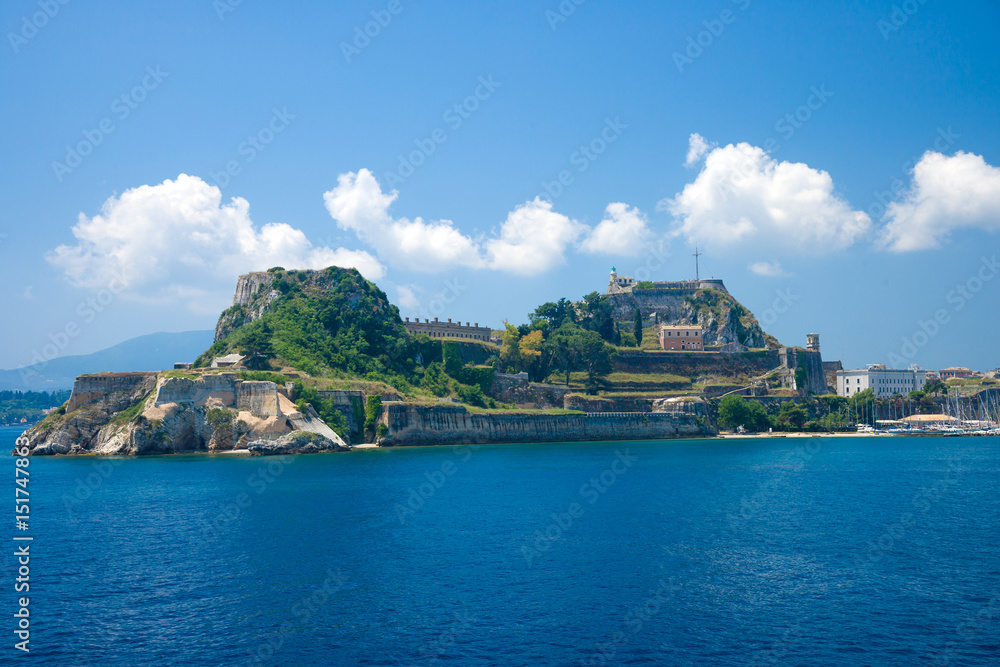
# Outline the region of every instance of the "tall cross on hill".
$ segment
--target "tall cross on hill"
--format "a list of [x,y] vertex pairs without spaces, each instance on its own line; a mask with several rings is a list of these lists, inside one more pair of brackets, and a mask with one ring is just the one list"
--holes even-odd
[[698,260],[699,256],[703,254],[703,253],[698,252],[698,248],[696,244],[696,252],[692,255],[695,257],[696,265],[696,280],[700,282],[700,277]]

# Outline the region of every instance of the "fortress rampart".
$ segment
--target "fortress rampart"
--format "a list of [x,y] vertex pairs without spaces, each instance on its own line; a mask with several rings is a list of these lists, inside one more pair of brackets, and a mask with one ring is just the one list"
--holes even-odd
[[210,403],[215,406],[234,408],[241,411],[246,411],[261,419],[279,415],[278,389],[275,383],[267,381],[243,381],[234,373],[218,373],[205,375],[196,379],[179,377],[164,378],[159,381],[154,406],[170,403],[204,405]]
[[237,402],[236,409],[240,411],[246,411],[258,417],[265,418],[279,415],[278,394],[275,383],[267,381],[242,381],[237,388]]
[[632,373],[670,373],[686,377],[708,374],[714,374],[732,377],[743,376],[759,376],[780,368],[787,369],[785,375],[793,374],[797,368],[804,367],[806,375],[806,387],[792,387],[793,376],[782,380],[786,386],[819,394],[826,393],[828,389],[820,352],[793,348],[774,349],[732,354],[713,352],[649,351],[620,351],[612,363],[613,371]]
[[694,415],[661,413],[601,413],[558,415],[536,414],[469,413],[463,406],[420,406],[402,403],[391,403],[384,406],[381,422],[388,427],[389,432],[382,442],[386,446],[534,442],[553,442],[675,438],[714,435],[714,430],[700,424]]
[[120,396],[123,400],[134,394],[143,390],[150,391],[153,387],[158,373],[152,372],[135,372],[131,373],[111,373],[96,375],[84,375],[77,377],[67,407],[67,412],[71,412],[84,405],[98,401],[105,401],[111,397]]

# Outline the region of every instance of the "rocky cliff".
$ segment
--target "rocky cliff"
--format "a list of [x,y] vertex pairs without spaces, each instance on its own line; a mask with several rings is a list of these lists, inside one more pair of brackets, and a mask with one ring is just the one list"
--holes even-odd
[[729,343],[738,343],[749,348],[777,348],[779,344],[777,339],[763,331],[753,314],[727,292],[715,289],[691,289],[661,288],[643,289],[636,287],[630,291],[606,295],[612,304],[614,320],[621,322],[633,322],[635,308],[639,309],[646,324],[701,325],[704,329],[704,344],[709,345],[721,345]]
[[219,341],[226,337],[235,329],[258,319],[268,311],[272,303],[282,295],[278,289],[274,288],[275,276],[268,272],[257,272],[243,275],[238,278],[232,306],[222,313],[216,327],[215,341]]
[[196,367],[207,367],[215,357],[236,353],[246,356],[248,367],[267,370],[274,359],[276,365],[295,368],[310,375],[365,375],[376,373],[412,377],[415,351],[397,309],[375,284],[363,278],[357,270],[332,266],[325,269],[287,271],[281,267],[241,276],[238,281],[232,306],[221,314],[216,327],[216,341],[195,362]]
[[299,447],[306,451],[346,450],[350,447],[311,410],[304,414],[270,382],[243,382],[235,373],[217,373],[196,377],[166,377],[156,373],[83,376],[77,379],[72,396],[61,412],[54,413],[26,433],[32,455],[74,454],[130,455],[223,451],[245,448],[257,453],[286,453]]

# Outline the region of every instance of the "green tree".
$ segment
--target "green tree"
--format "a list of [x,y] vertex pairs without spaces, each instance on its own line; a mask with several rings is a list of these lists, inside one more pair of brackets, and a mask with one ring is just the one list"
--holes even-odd
[[587,374],[586,389],[588,393],[596,393],[597,389],[605,385],[604,377],[612,371],[611,362],[616,353],[613,347],[607,344],[597,332],[588,331],[583,333],[578,339],[579,349],[578,355]]
[[614,323],[612,307],[609,298],[594,291],[583,297],[584,322],[582,328],[598,332],[603,340],[611,342],[614,337]]
[[721,398],[718,409],[718,417],[720,424],[727,426],[732,429],[737,429],[740,425],[745,427],[750,421],[750,413],[746,400],[741,396],[733,394]]
[[948,393],[948,385],[940,379],[938,379],[926,384],[923,389],[924,392],[930,395],[939,395],[946,396]]
[[637,347],[641,347],[643,335],[643,328],[642,326],[643,322],[641,312],[639,308],[636,308],[634,315],[634,335]]
[[796,430],[801,430],[809,417],[808,410],[792,401],[784,401],[781,406],[778,416],[778,420],[781,424]]
[[272,344],[273,333],[269,325],[263,321],[259,321],[259,324],[251,325],[243,339],[242,353],[245,357],[244,364],[247,368],[256,369],[266,369],[270,368],[269,361],[275,356]]
[[486,400],[479,385],[462,385],[458,385],[457,393],[461,401],[467,404],[482,407],[486,407]]
[[448,376],[446,375],[440,362],[432,362],[425,369],[423,378],[420,385],[438,397],[445,396],[450,391],[450,382]]
[[520,341],[521,335],[517,328],[504,319],[505,331],[502,338],[500,354],[501,365],[509,372],[516,373],[522,371],[522,360],[520,350]]
[[369,395],[366,400],[365,413],[364,432],[367,437],[373,436],[376,422],[380,418],[382,410],[382,400],[380,395]]
[[548,344],[553,365],[555,369],[565,374],[565,385],[569,385],[571,372],[577,369],[579,361],[579,353],[581,346],[579,339],[581,332],[580,328],[572,323],[566,322],[555,331],[550,337]]
[[743,397],[735,394],[731,394],[722,398],[719,404],[718,417],[721,424],[728,426],[734,430],[741,426],[749,431],[756,432],[762,431],[770,426],[770,420],[763,406],[758,401],[748,401]]
[[447,341],[442,343],[443,359],[445,372],[452,377],[456,377],[464,364],[462,357],[461,350],[458,343],[453,341]]
[[565,298],[561,298],[558,302],[548,302],[535,309],[529,316],[532,321],[543,320],[547,321],[552,328],[559,328],[568,317],[572,321],[574,318],[574,310],[572,302]]
[[543,380],[548,372],[550,354],[545,342],[543,330],[536,329],[521,338],[519,342],[519,353],[523,364],[532,380],[537,381]]

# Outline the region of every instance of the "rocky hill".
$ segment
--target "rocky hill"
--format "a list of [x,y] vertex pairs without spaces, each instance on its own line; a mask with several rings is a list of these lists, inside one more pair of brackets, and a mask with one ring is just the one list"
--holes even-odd
[[639,308],[645,323],[651,323],[683,325],[701,325],[704,329],[704,344],[709,345],[722,345],[735,342],[750,348],[776,348],[781,346],[775,337],[764,332],[754,315],[728,292],[716,289],[701,289],[643,288],[635,287],[629,291],[606,295],[612,304],[613,316],[616,321],[625,323],[633,321],[635,309]]
[[280,366],[314,375],[412,377],[414,349],[397,310],[380,289],[353,269],[330,267],[321,271],[287,271],[281,268],[240,276],[232,306],[220,315],[214,344],[198,358],[193,369],[145,373],[107,373],[77,377],[69,402],[27,433],[32,454],[149,454],[246,449],[257,454],[341,450],[349,448],[347,431],[333,421],[333,412],[322,417],[311,403],[298,400],[281,375],[269,372],[234,372],[208,368],[215,357],[235,353],[245,356],[244,365],[266,371]]
[[247,274],[239,278],[232,306],[222,313],[216,327],[215,343],[196,361],[196,367],[209,365],[214,357],[235,353],[247,356],[247,366],[266,369],[271,358],[312,375],[339,373],[351,375],[408,375],[412,370],[410,342],[398,310],[375,284],[363,278],[357,270],[333,267],[318,271],[288,271],[278,267],[265,272]]

